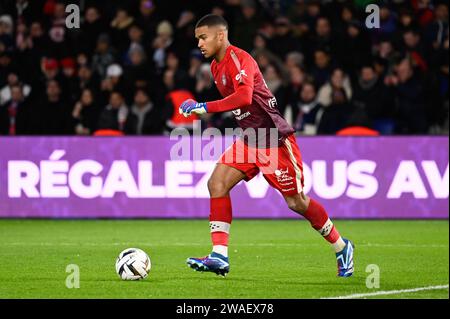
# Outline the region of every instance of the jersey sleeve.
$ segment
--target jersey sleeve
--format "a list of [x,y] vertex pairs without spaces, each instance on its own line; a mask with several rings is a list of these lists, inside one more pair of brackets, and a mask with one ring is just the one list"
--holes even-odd
[[232,73],[232,79],[234,90],[236,91],[240,85],[249,86],[252,90],[254,87],[255,68],[253,59],[249,56],[241,53],[240,59],[233,50],[229,52],[231,56],[230,63],[230,69],[229,69]]

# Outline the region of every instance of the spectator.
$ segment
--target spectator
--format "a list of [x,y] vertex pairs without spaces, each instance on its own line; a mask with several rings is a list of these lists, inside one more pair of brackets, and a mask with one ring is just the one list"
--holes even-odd
[[46,94],[43,100],[39,105],[40,106],[39,115],[39,132],[43,135],[65,135],[72,134],[71,127],[70,114],[71,110],[66,102],[62,97],[62,91],[59,82],[51,78],[46,85]]
[[321,14],[321,8],[320,1],[313,0],[307,2],[305,9],[305,4],[300,1],[296,1],[294,5],[294,9],[289,10],[291,21],[293,21],[295,33],[301,37],[305,37],[312,33],[314,29],[318,19]]
[[76,63],[74,59],[70,57],[66,57],[60,61],[61,69],[62,80],[61,81],[62,89],[64,93],[67,97],[69,103],[74,103],[78,97],[79,92],[78,89],[79,85],[78,81],[78,77],[76,75],[77,70],[76,69]]
[[172,51],[171,51],[167,53],[166,65],[166,69],[175,71],[174,72],[174,76],[175,82],[176,82],[178,87],[188,88],[189,87],[188,82],[188,75],[186,71],[182,68],[180,66],[180,60],[176,53]]
[[97,130],[98,123],[100,110],[96,100],[95,96],[92,90],[88,88],[82,90],[82,92],[79,100],[75,104],[72,114],[74,126],[74,131],[76,135],[90,135]]
[[123,95],[118,91],[114,91],[110,93],[109,103],[103,110],[100,114],[99,122],[97,127],[98,129],[109,130],[124,131],[127,118],[128,114],[128,108],[126,104]]
[[312,82],[306,82],[303,86],[300,94],[300,98],[298,102],[293,106],[292,111],[293,126],[296,131],[305,135],[317,135],[317,128],[320,121],[321,116],[323,112],[323,106],[319,102],[317,98],[317,91]]
[[166,65],[165,66],[167,52],[173,43],[173,28],[171,24],[166,20],[165,20],[158,24],[157,31],[157,37],[154,39],[152,47],[153,51],[152,55],[154,64],[155,64],[157,74],[161,74]]
[[0,17],[0,40],[5,46],[6,50],[11,50],[14,48],[15,44],[13,30],[14,32],[14,24],[11,16],[9,15],[3,15],[1,16]]
[[48,33],[50,41],[49,43],[50,45],[49,50],[56,59],[61,59],[69,55],[72,50],[70,43],[67,38],[67,32],[65,20],[66,17],[65,6],[63,3],[57,2],[54,5],[53,10],[50,10],[49,14],[51,15],[50,20],[50,25]]
[[9,73],[7,79],[7,85],[0,89],[0,106],[9,102],[12,98],[12,88],[15,87],[20,87],[23,91],[22,93],[24,98],[28,97],[31,91],[31,86],[26,84],[21,84],[18,77],[15,73]]
[[236,17],[235,22],[232,27],[233,29],[232,33],[235,44],[239,47],[249,52],[253,49],[253,43],[256,33],[257,35],[258,28],[262,21],[258,14],[255,1],[253,0],[242,0],[241,3],[241,7]]
[[441,3],[436,6],[435,13],[434,21],[428,25],[425,31],[426,33],[426,38],[428,47],[432,47],[434,50],[438,50],[438,49],[443,47],[445,41],[449,34],[449,23],[448,21],[449,17],[448,8],[448,4]]
[[[133,48],[129,50],[128,55],[129,61],[130,59],[130,64],[125,67],[124,76],[123,76],[125,85],[127,88],[127,92],[133,92],[137,87],[141,88],[149,86],[152,79],[151,74],[154,73],[152,69],[148,63],[146,54],[144,50],[141,46],[138,45]],[[129,100],[132,99],[132,96],[127,94],[125,99]]]
[[147,43],[155,37],[157,27],[161,20],[160,15],[157,14],[156,5],[155,1],[149,0],[139,0],[139,7],[136,19],[136,24],[143,30],[144,34],[144,42]]
[[395,34],[392,38],[393,42],[398,46],[402,46],[401,45],[403,41],[403,34],[407,31],[413,29],[418,28],[418,24],[415,18],[413,11],[407,8],[405,8],[400,11],[397,30]]
[[211,72],[209,64],[203,63],[199,68],[195,76],[196,78],[196,82],[195,93],[198,100],[206,100],[204,101],[216,100],[220,98],[220,94],[214,84],[214,79]]
[[[2,8],[3,4],[5,5],[4,9],[12,15],[13,21],[22,21],[28,26],[34,21],[43,20],[43,1],[21,0],[14,1],[2,1],[0,4],[0,13]],[[8,4],[10,6],[8,9]]]
[[331,58],[328,52],[323,49],[319,49],[314,52],[314,63],[310,71],[310,73],[314,79],[315,85],[318,87],[322,86],[329,78],[331,74],[332,68]]
[[118,91],[123,92],[125,91],[124,87],[125,85],[123,79],[123,70],[120,64],[112,64],[107,67],[106,76],[106,77],[101,83],[101,91],[106,94],[109,99],[109,95],[114,91]]
[[371,44],[369,39],[365,32],[365,27],[362,26],[360,21],[356,20],[353,20],[348,23],[347,27],[346,32],[343,39],[345,48],[345,52],[358,52],[357,55],[344,53],[340,58],[340,61],[345,69],[351,74],[349,75],[355,74],[360,67],[365,64],[370,63],[371,48]]
[[128,30],[133,23],[134,22],[134,18],[128,14],[126,8],[118,8],[115,16],[110,25],[111,29],[112,39],[113,45],[120,54],[124,54],[126,50],[126,46],[128,42]]
[[100,34],[105,33],[107,29],[103,19],[97,7],[91,6],[86,9],[84,17],[85,17],[84,22],[81,29],[81,33],[79,37],[80,51],[86,53],[91,57],[94,53],[96,46],[97,39],[99,38]]
[[270,64],[274,64],[275,65],[281,70],[283,70],[284,77],[288,76],[287,75],[287,71],[286,71],[283,66],[283,62],[280,58],[275,55],[270,51],[268,49],[260,48],[261,49],[256,49],[252,51],[252,55],[256,61],[261,71],[264,72],[265,68]]
[[433,5],[431,0],[414,0],[413,2],[412,0],[412,5],[421,27],[425,27],[432,22],[433,18],[433,10],[432,5]]
[[3,87],[7,82],[7,75],[11,73],[15,73],[15,68],[12,61],[11,53],[7,52],[4,52],[0,53],[0,87]]
[[157,135],[163,133],[164,125],[167,119],[163,113],[164,110],[154,105],[146,91],[142,89],[138,89],[134,96],[134,102],[128,115],[125,130],[126,134],[135,135]]
[[203,58],[202,54],[201,53],[198,49],[194,49],[190,51],[190,56],[188,72],[187,76],[189,77],[189,89],[191,89],[191,91],[194,91],[196,87],[198,80],[200,81],[202,79],[197,79],[197,75],[200,71],[200,68],[202,64]]
[[98,92],[99,81],[95,78],[91,69],[86,65],[82,65],[79,67],[78,74],[78,86],[77,91],[79,96],[81,91],[88,88],[94,91],[94,92]]
[[292,51],[287,54],[285,60],[285,68],[288,70],[296,66],[304,68],[304,57],[302,53],[296,51]]
[[383,78],[386,74],[390,74],[393,72],[394,64],[399,60],[400,54],[395,50],[392,42],[387,38],[383,38],[375,48],[374,53],[374,59],[379,65],[383,67],[382,72],[379,68],[375,68],[379,76],[383,76]]
[[373,33],[379,37],[386,36],[392,36],[395,32],[397,29],[397,16],[390,9],[387,3],[382,3],[380,6],[380,28],[373,32]]
[[411,29],[406,31],[403,35],[403,46],[404,54],[409,54],[414,66],[417,66],[422,72],[426,72],[428,68],[427,57],[427,53],[424,48],[422,44],[421,37],[418,31],[414,29]]
[[102,79],[104,79],[106,75],[106,70],[109,65],[115,62],[115,55],[114,51],[110,45],[110,36],[106,33],[102,33],[104,34],[100,34],[98,38],[95,52],[92,58],[92,67],[93,71],[97,73],[98,76]]
[[360,70],[358,79],[355,85],[355,91],[353,97],[353,103],[355,108],[359,109],[366,114],[370,124],[383,134],[392,134],[394,126],[393,115],[394,114],[393,101],[390,97],[391,95],[380,78],[376,73],[374,67],[370,65],[365,65]]
[[289,52],[295,51],[299,51],[302,49],[300,44],[300,40],[295,38],[292,33],[290,21],[285,17],[280,17],[275,20],[275,34],[270,43],[270,50],[282,60],[284,60],[286,56]]
[[58,61],[54,58],[43,58],[41,65],[42,74],[43,74],[45,82],[51,80],[57,80],[59,77],[59,65]]
[[295,65],[289,69],[289,75],[290,75],[287,89],[287,93],[288,103],[291,105],[296,105],[298,98],[299,95],[301,91],[303,84],[306,80],[307,75],[304,70],[300,67]]
[[343,5],[341,9],[340,10],[340,19],[339,19],[335,22],[337,31],[338,32],[340,37],[343,37],[347,34],[348,30],[348,26],[353,22],[351,21],[357,21],[358,18],[356,14],[352,5]]
[[343,128],[347,126],[351,117],[353,110],[346,95],[344,88],[334,88],[331,93],[331,104],[327,107],[324,108],[324,111],[320,119],[320,122],[318,128],[318,133],[327,135],[334,134]]
[[268,48],[268,44],[270,40],[264,33],[260,32],[258,32],[254,38],[253,41],[253,52],[256,50],[262,49],[266,49]]
[[42,59],[50,54],[50,41],[48,37],[44,32],[42,24],[36,21],[32,23],[29,29],[29,33],[26,37],[25,42],[19,49],[18,57],[20,57],[21,70],[21,75],[29,84],[34,84],[41,75],[41,63]]
[[423,87],[420,84],[418,76],[414,71],[411,62],[407,59],[403,59],[395,68],[395,74],[385,78],[385,84],[390,87],[392,87],[395,93],[397,112],[397,123],[396,132],[402,134],[426,134],[428,126],[425,108],[425,99]]
[[[129,43],[124,61],[125,64],[129,64],[131,63],[130,59],[130,55],[131,51],[136,49],[137,48],[143,50],[144,46],[144,41],[143,36],[144,34],[142,30],[138,25],[134,24],[129,27],[128,32],[128,40],[127,40]],[[145,53],[144,51],[144,55],[146,55]]]
[[[174,45],[172,51],[176,52],[178,57],[188,57],[192,48],[197,47],[197,40],[194,35],[195,31],[196,15],[192,11],[188,10],[181,11],[181,13],[177,22],[174,37]],[[188,59],[181,59],[180,65],[184,70],[189,66]]]
[[333,71],[329,81],[320,88],[318,94],[318,99],[321,104],[326,107],[332,104],[333,92],[336,90],[340,90],[342,89],[345,93],[345,99],[350,100],[352,96],[352,89],[350,80],[347,74],[340,68],[335,68]]
[[26,100],[24,94],[24,88],[22,88],[20,84],[14,84],[9,87],[10,89],[11,98],[4,104],[0,106],[0,135],[22,135],[31,133],[31,123],[28,121],[31,117],[30,110],[30,106]]
[[339,34],[332,34],[332,31],[329,19],[324,16],[318,18],[316,23],[315,30],[315,34],[310,34],[308,41],[309,57],[309,61],[313,60],[311,54],[317,52],[317,50],[321,50],[327,52],[331,55],[339,59],[342,55],[346,48],[342,48],[342,41],[339,37]]

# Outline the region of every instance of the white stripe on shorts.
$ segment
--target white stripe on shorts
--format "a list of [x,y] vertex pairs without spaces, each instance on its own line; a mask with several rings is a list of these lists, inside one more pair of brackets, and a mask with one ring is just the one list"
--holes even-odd
[[299,167],[296,159],[293,153],[291,144],[288,139],[287,137],[285,140],[285,143],[288,150],[296,175],[296,181],[298,194],[299,193],[303,192],[302,191],[301,177],[302,175],[301,171]]

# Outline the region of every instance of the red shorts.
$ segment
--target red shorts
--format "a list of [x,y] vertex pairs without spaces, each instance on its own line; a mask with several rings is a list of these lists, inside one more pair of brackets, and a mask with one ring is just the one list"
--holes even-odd
[[241,171],[246,175],[245,180],[249,181],[261,171],[264,177],[270,185],[280,191],[282,195],[290,196],[302,192],[304,184],[301,154],[296,142],[295,136],[292,134],[285,139],[282,146],[273,148],[259,149],[248,146],[240,140],[233,143],[222,155],[218,161],[219,163],[233,167]]

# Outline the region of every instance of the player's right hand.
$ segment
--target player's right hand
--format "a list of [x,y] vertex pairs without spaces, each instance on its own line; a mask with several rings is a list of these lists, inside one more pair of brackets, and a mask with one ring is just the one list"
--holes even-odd
[[187,99],[181,104],[179,109],[179,113],[184,115],[186,118],[192,114],[190,113],[203,114],[207,112],[206,106],[206,103],[199,103],[192,99]]

